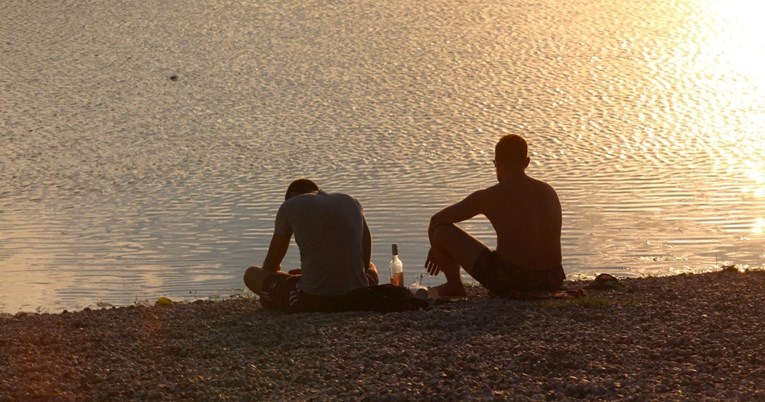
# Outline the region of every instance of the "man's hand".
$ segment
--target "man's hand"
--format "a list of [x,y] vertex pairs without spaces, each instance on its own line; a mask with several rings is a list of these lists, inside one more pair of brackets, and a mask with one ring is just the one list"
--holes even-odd
[[425,267],[430,275],[434,276],[439,274],[441,270],[440,269],[439,264],[437,260],[435,251],[430,247],[425,263]]

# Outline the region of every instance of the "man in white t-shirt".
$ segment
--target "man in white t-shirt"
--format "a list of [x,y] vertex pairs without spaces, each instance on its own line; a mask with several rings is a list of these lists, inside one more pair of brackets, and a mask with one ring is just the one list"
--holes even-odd
[[[243,279],[248,288],[260,296],[263,307],[291,312],[316,311],[333,311],[337,305],[336,300],[352,290],[378,284],[377,268],[371,262],[371,234],[363,213],[363,208],[357,199],[345,194],[323,192],[312,180],[300,179],[292,182],[287,190],[284,201],[277,212],[274,232],[262,267],[254,266],[247,268]],[[300,251],[301,267],[288,273],[282,272],[281,263],[286,254],[293,234]]]

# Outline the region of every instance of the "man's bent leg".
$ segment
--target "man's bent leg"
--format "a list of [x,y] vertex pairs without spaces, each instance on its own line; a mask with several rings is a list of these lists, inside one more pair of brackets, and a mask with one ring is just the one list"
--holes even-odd
[[247,269],[244,276],[244,282],[249,289],[260,296],[260,303],[266,308],[284,311],[289,311],[300,301],[300,293],[297,284],[302,275],[293,275],[280,271],[267,270],[256,266],[252,266]]
[[275,271],[266,270],[258,266],[252,266],[246,269],[243,279],[246,286],[252,291],[257,294],[261,293],[263,287],[263,283],[266,277],[270,274],[275,273]]
[[447,282],[437,287],[439,297],[465,297],[466,293],[460,275],[460,267],[464,268],[468,273],[472,275],[474,263],[480,254],[488,248],[482,243],[455,225],[451,224],[440,226],[433,231],[431,239],[431,246],[436,255],[440,269],[445,275]]

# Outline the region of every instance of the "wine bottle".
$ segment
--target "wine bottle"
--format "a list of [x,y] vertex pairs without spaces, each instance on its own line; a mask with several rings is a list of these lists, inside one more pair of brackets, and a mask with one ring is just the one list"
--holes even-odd
[[390,276],[390,283],[395,286],[403,287],[404,283],[403,264],[399,257],[397,244],[392,244],[392,258],[389,264]]

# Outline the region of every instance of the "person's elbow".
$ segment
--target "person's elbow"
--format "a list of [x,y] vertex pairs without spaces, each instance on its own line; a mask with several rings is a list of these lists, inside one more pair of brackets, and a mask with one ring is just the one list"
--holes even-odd
[[434,215],[430,218],[429,222],[428,231],[430,233],[437,225],[436,215]]

